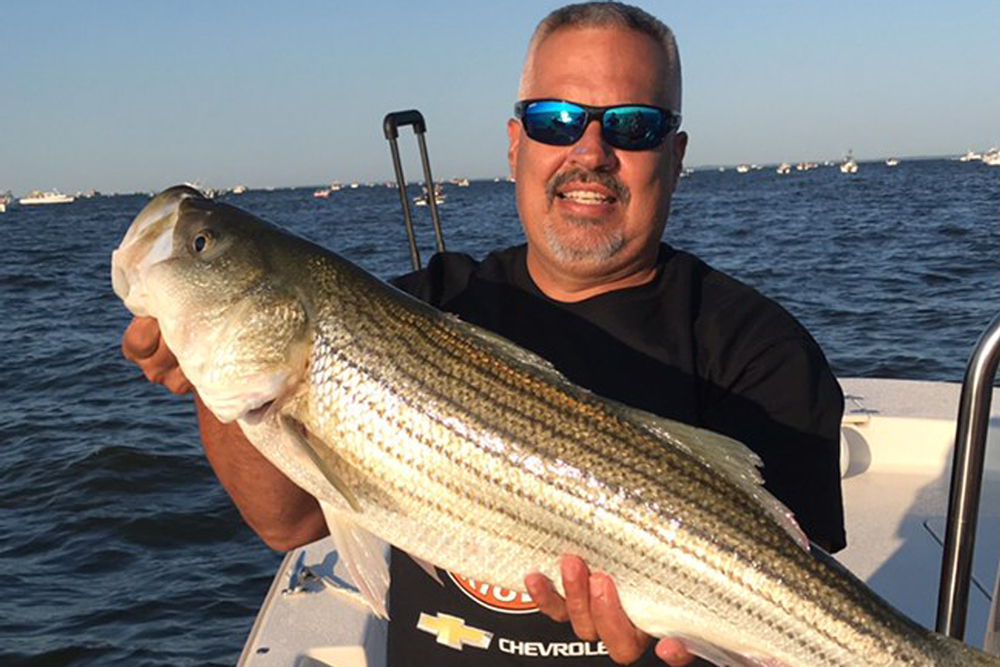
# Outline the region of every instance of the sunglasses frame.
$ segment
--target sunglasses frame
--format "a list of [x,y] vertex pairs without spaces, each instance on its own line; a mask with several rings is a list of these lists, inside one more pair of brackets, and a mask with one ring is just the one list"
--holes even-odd
[[[564,146],[572,145],[580,140],[590,123],[595,120],[601,123],[601,135],[605,142],[618,149],[632,151],[651,150],[659,147],[670,133],[679,129],[681,122],[681,115],[669,109],[647,104],[630,103],[607,106],[593,106],[556,98],[534,98],[517,101],[514,107],[514,114],[531,139],[547,145]],[[605,113],[612,110],[621,109],[628,107],[637,107],[641,109],[652,110],[666,115],[666,130],[658,142],[648,147],[633,147],[621,146],[612,140],[603,123]],[[579,137],[568,143],[555,143],[534,137],[525,118],[529,106],[545,102],[571,105],[583,110],[585,114],[585,120]]]

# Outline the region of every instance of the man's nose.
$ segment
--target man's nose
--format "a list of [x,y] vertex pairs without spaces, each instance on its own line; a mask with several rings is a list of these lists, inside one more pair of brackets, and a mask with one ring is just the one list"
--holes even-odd
[[582,137],[577,142],[571,146],[569,158],[569,162],[592,169],[609,170],[617,166],[618,158],[615,149],[603,139],[601,132],[601,124],[597,121],[592,121],[587,126]]

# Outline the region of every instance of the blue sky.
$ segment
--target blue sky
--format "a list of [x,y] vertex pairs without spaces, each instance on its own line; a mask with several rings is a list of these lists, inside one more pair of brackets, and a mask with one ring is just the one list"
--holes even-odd
[[[506,175],[506,124],[528,38],[536,22],[559,2],[501,2],[274,2],[95,0],[90,1],[0,0],[0,192],[54,187],[69,192],[91,188],[106,192],[156,190],[187,179],[222,188],[242,183],[257,187],[391,179],[392,168],[380,121],[388,111],[417,107],[425,114],[435,177]],[[642,4],[674,28],[680,46],[684,73],[684,127],[690,135],[688,166],[838,159],[850,149],[862,160],[891,156],[951,155],[1000,145],[1000,4],[993,0],[842,0],[838,2],[780,0],[659,0]],[[414,140],[407,131],[402,144],[408,177],[420,177]]]

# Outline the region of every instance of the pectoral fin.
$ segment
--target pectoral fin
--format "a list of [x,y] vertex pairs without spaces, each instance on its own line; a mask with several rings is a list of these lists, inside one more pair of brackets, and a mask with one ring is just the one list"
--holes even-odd
[[350,507],[356,512],[361,512],[362,508],[355,495],[340,475],[334,464],[320,453],[328,450],[318,444],[313,437],[300,422],[287,415],[282,415],[280,419],[284,432],[297,447],[308,456],[334,488],[342,495]]
[[353,521],[348,514],[337,510],[324,501],[319,501],[338,553],[342,559],[352,582],[357,588],[367,604],[376,616],[383,619],[388,619],[386,602],[390,578],[385,543]]

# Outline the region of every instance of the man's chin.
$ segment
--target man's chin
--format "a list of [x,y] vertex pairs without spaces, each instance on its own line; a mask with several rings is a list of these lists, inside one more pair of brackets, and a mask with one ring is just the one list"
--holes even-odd
[[625,247],[625,239],[620,233],[611,233],[599,234],[596,229],[575,230],[577,233],[558,233],[550,228],[545,231],[546,243],[551,254],[562,263],[583,266],[591,265],[597,268],[605,265],[615,259]]

